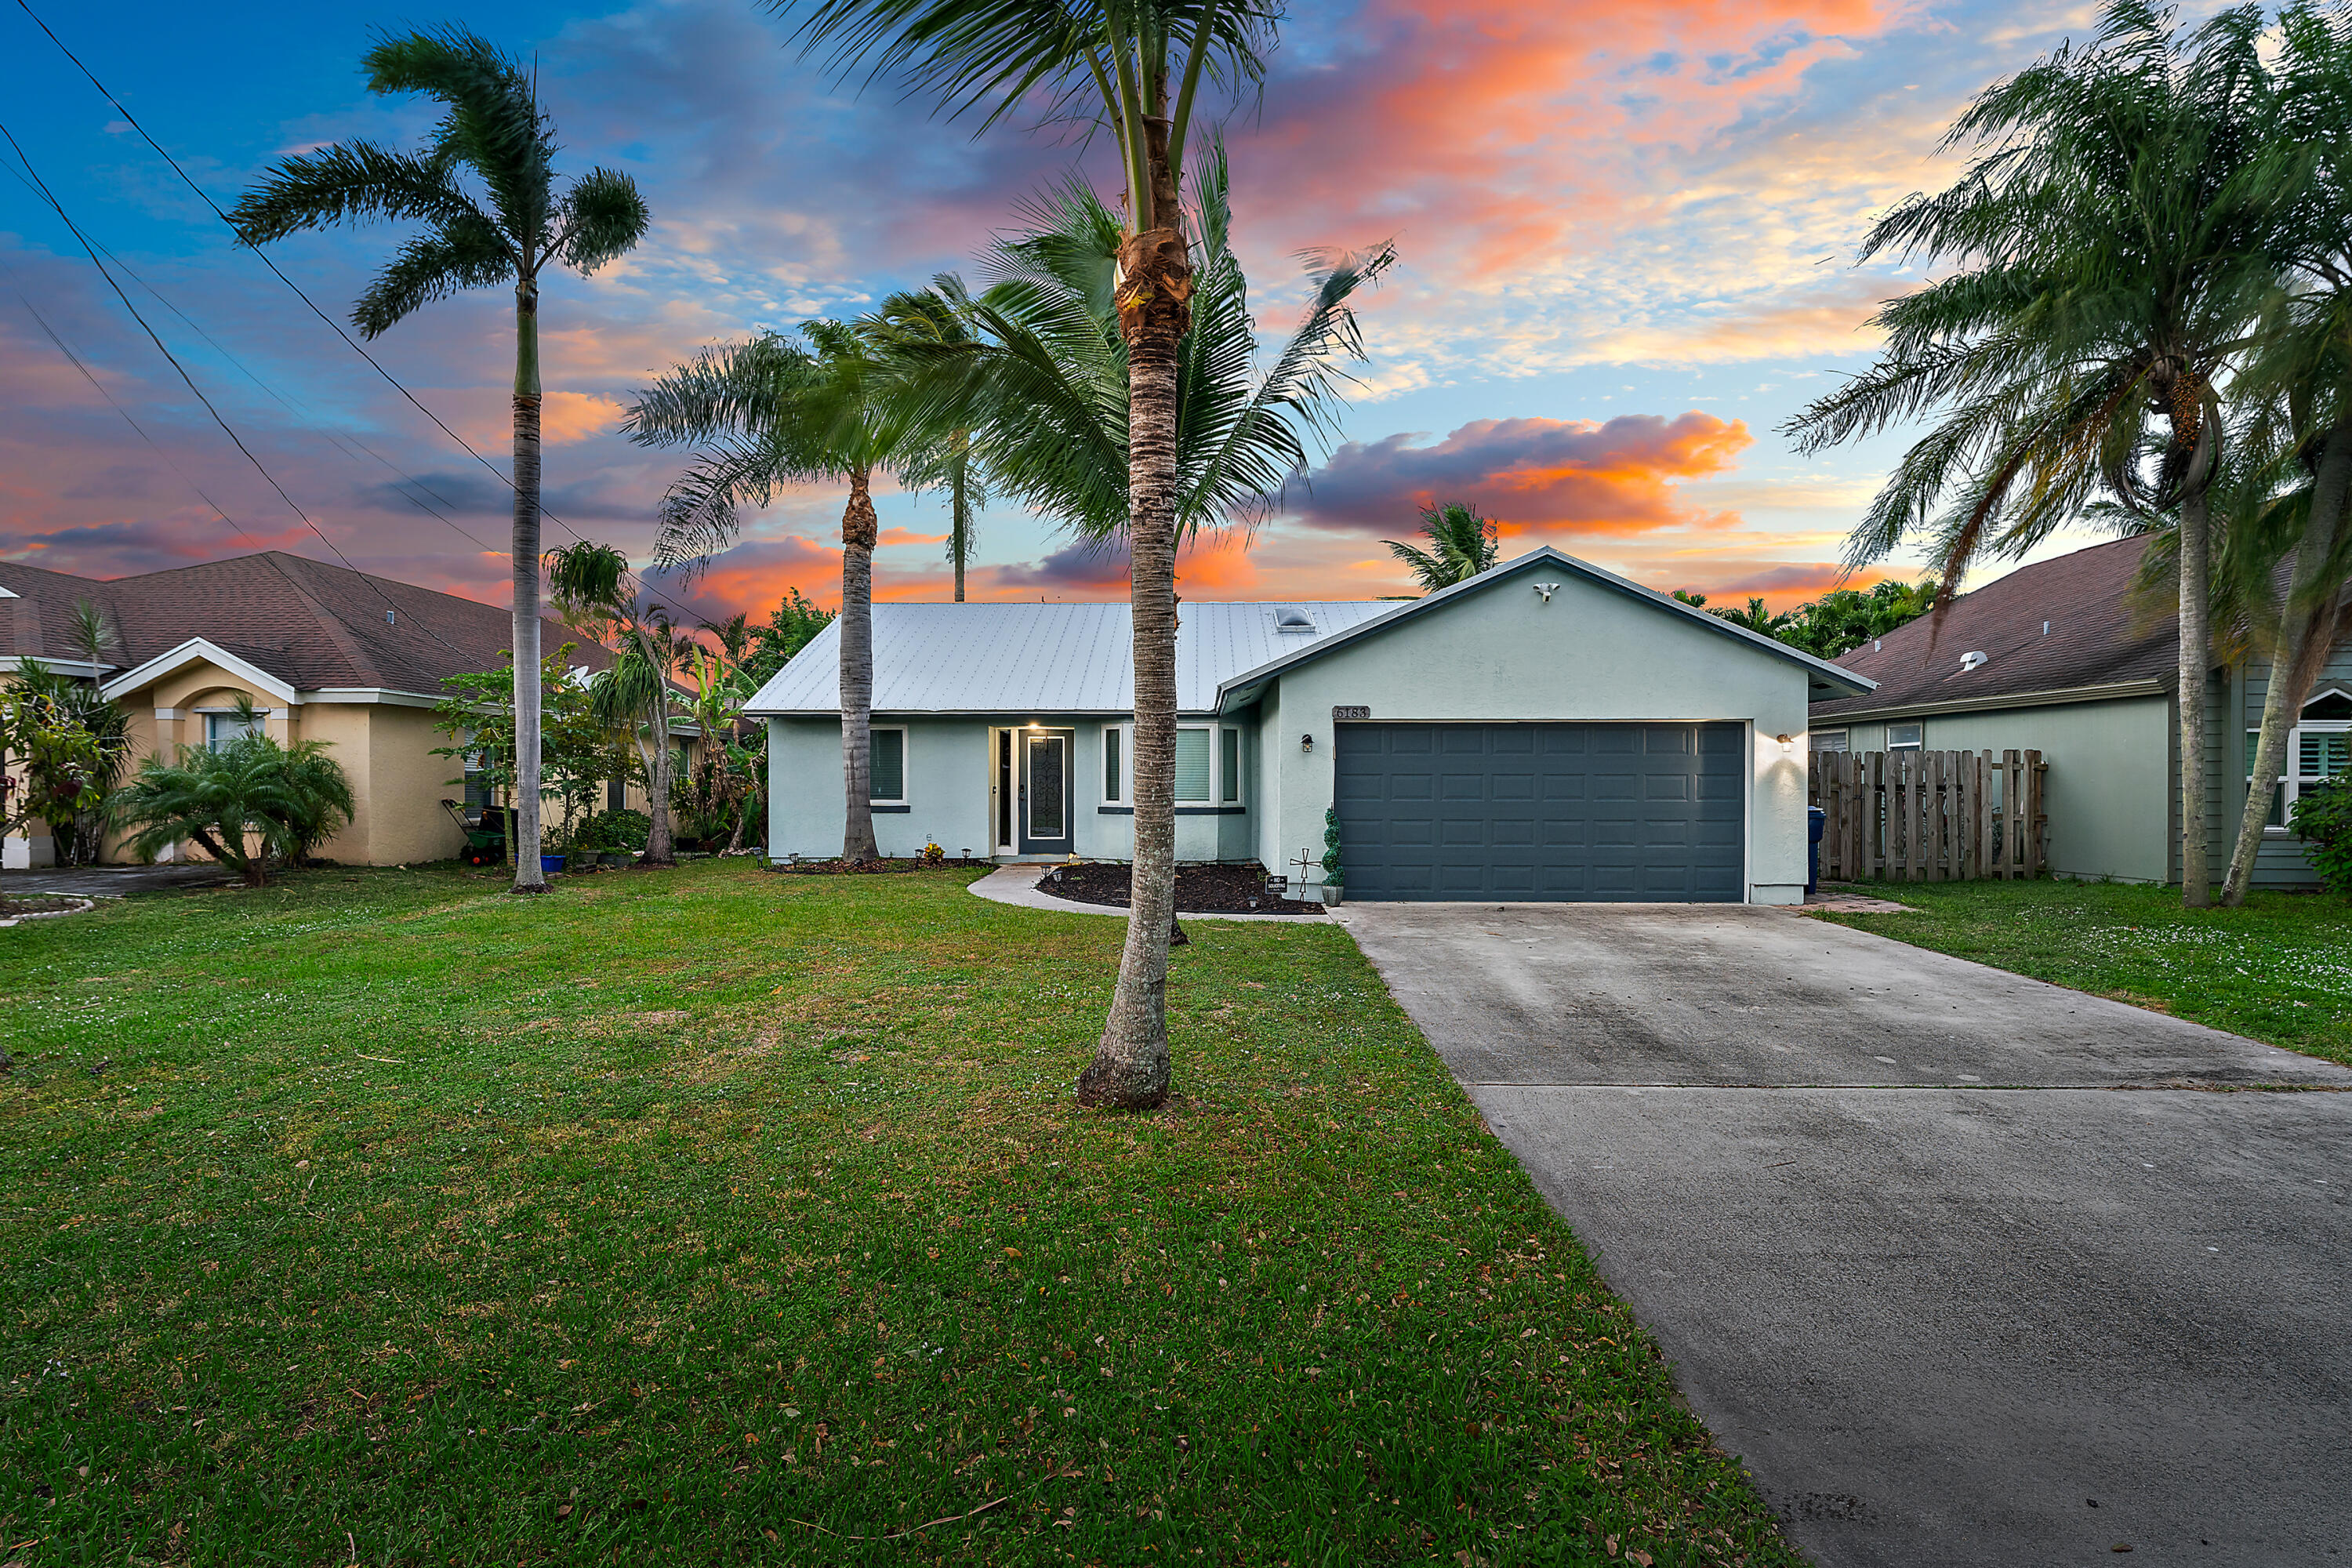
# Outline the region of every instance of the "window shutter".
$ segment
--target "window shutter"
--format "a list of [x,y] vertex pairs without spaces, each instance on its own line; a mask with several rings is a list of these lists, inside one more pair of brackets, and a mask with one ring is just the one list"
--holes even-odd
[[878,729],[869,731],[869,801],[898,802],[904,799],[904,731],[897,729]]
[[1240,732],[1232,727],[1221,730],[1221,801],[1225,804],[1237,804],[1240,798]]
[[1175,758],[1175,800],[1181,804],[1208,804],[1211,799],[1211,769],[1210,731],[1204,728],[1181,728],[1177,732]]
[[1122,752],[1123,732],[1118,726],[1107,726],[1103,732],[1104,756],[1104,800],[1116,804],[1124,800],[1122,772]]

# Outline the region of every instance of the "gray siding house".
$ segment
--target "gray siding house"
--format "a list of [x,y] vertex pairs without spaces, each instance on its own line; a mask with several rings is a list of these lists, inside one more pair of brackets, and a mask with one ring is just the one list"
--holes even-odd
[[[1183,603],[1179,634],[1178,858],[1189,861],[1257,861],[1276,871],[1321,856],[1327,809],[1339,806],[1348,894],[1354,899],[1794,902],[1806,878],[1804,722],[1809,699],[1868,691],[1870,681],[1546,548],[1426,598],[1400,602]],[[877,604],[872,800],[883,854],[908,857],[934,840],[948,852],[1008,859],[1126,858],[1132,855],[1130,627],[1125,604]],[[836,629],[828,628],[754,697],[746,710],[769,725],[772,855],[837,855],[844,816]]]
[[[2046,778],[2051,868],[2056,875],[2156,882],[2179,880],[2180,862],[2178,624],[2170,606],[2144,604],[2130,592],[2148,540],[2140,536],[2102,544],[2024,568],[1955,600],[1940,622],[1927,616],[1841,657],[1837,663],[1878,683],[1869,695],[1818,700],[1811,708],[1811,745],[1818,750],[2040,750],[2051,764]],[[2272,822],[2256,865],[2256,885],[2293,888],[2318,885],[2303,846],[2285,827],[2287,804],[2307,786],[2346,771],[2352,740],[2352,641],[2336,647],[2291,736],[2285,775],[2270,782]],[[2210,670],[2207,691],[2210,866],[2217,880],[2224,868],[2250,784],[2248,772],[2268,685],[2265,659]]]

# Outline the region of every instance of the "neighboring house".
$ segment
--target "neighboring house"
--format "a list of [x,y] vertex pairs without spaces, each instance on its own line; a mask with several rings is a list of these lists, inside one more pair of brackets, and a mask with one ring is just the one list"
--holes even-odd
[[[247,696],[266,716],[267,732],[281,741],[323,740],[350,777],[358,806],[352,822],[317,853],[348,864],[393,864],[452,858],[463,839],[438,802],[459,793],[453,759],[431,754],[449,741],[434,731],[432,711],[449,676],[501,668],[510,639],[510,613],[490,605],[282,552],[270,552],[102,582],[0,561],[0,675],[29,658],[72,674],[93,673],[73,652],[69,634],[74,605],[86,601],[103,608],[122,642],[96,670],[106,694],[128,709],[133,760],[184,745],[216,743],[236,731],[236,699]],[[610,653],[551,621],[541,628],[546,651],[574,642],[576,664],[590,670],[610,664]],[[5,842],[5,866],[48,864],[50,839],[26,836]]]
[[[2039,750],[2048,761],[2049,862],[2055,875],[2160,882],[2179,878],[2178,623],[2170,606],[2137,600],[2130,591],[2149,539],[2138,535],[2031,565],[1956,599],[1940,620],[1925,616],[1841,658],[1840,664],[1879,683],[1870,695],[1816,701],[1811,708],[1812,747],[1823,750]],[[2257,885],[2302,888],[2318,883],[2301,843],[2285,827],[2286,805],[2306,787],[2345,770],[2352,732],[2352,642],[2336,647],[2290,738],[2286,776],[2272,782],[2272,825],[2256,864]],[[2241,817],[2268,681],[2266,659],[2212,670],[2207,689],[2210,868],[2221,877]]]
[[[1867,692],[1870,681],[1547,548],[1412,602],[1182,603],[1178,647],[1177,856],[1183,861],[1255,861],[1291,874],[1323,853],[1326,812],[1337,802],[1343,834],[1344,883],[1350,899],[1791,902],[1801,899],[1807,862],[1803,731],[1809,697]],[[932,838],[951,855],[1126,859],[1132,852],[1130,620],[1125,604],[877,604],[872,787],[877,837],[886,856],[912,856]],[[770,724],[771,854],[838,855],[844,818],[836,626],[829,626],[746,706]]]

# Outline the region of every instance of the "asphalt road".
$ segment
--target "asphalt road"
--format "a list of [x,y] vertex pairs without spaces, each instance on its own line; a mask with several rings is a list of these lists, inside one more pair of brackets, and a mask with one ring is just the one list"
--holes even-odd
[[1780,910],[1717,907],[1357,905],[1340,914],[1396,995],[1675,1363],[1678,1384],[1726,1448],[1742,1456],[1801,1548],[1824,1565],[2352,1563],[2352,1338],[2345,1309],[2352,1236],[2352,1070]]

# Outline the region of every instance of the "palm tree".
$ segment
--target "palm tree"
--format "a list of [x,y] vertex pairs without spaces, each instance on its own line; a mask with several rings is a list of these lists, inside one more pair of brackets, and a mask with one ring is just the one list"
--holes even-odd
[[[987,503],[984,485],[971,451],[971,432],[953,426],[932,433],[923,443],[924,460],[906,466],[899,478],[909,489],[943,488],[948,491],[951,519],[945,552],[953,574],[953,602],[966,602],[966,571],[973,548],[973,511]],[[884,353],[948,347],[973,342],[971,328],[952,302],[935,289],[901,291],[887,298],[875,316],[867,335]]]
[[1850,567],[1875,562],[1917,533],[1930,535],[1947,597],[1979,555],[2021,553],[2107,495],[2136,521],[2174,517],[2179,534],[2179,701],[2185,903],[2209,903],[2203,701],[2211,659],[2208,604],[2210,486],[2223,455],[2221,387],[2270,283],[2260,244],[2278,172],[2263,145],[2259,6],[2227,11],[2200,28],[2184,52],[2163,15],[2140,0],[2117,0],[2091,48],[2064,47],[1977,99],[1945,139],[1983,149],[1961,181],[1940,195],[1911,197],[1873,227],[1861,250],[1864,259],[1890,251],[1923,267],[1951,257],[1976,264],[1883,308],[1874,319],[1889,338],[1879,364],[1790,422],[1801,449],[1811,451],[1938,410],[1941,422],[1909,449],[1848,543]]
[[1496,523],[1480,516],[1474,507],[1453,502],[1443,507],[1432,506],[1421,510],[1421,531],[1431,542],[1427,550],[1405,542],[1384,540],[1381,542],[1410,570],[1425,593],[1451,586],[1493,568],[1498,560],[1499,540]]
[[[2352,578],[2352,234],[2344,224],[2352,185],[2352,19],[2336,10],[2296,4],[2280,16],[2273,137],[2304,154],[2293,163],[2292,199],[2283,205],[2273,249],[2286,285],[2242,381],[2246,396],[2262,404],[2265,426],[2276,427],[2287,492],[2263,510],[2281,527],[2272,551],[2247,551],[2250,598],[2261,600],[2271,669],[2245,802],[2221,889],[2225,907],[2243,903],[2267,824],[2273,781],[2284,773],[2290,731],[2346,624],[2346,586]],[[2284,596],[2271,602],[2275,568],[2286,564]]]
[[[184,745],[173,762],[151,756],[113,800],[114,814],[135,830],[129,847],[141,858],[151,858],[171,844],[192,840],[216,862],[239,873],[248,887],[265,885],[269,859],[278,856],[297,866],[310,848],[354,816],[355,800],[347,774],[327,753],[327,742],[312,740],[284,746],[256,728],[216,748]],[[248,698],[239,707],[249,723],[257,721]]]
[[[466,289],[511,285],[515,294],[516,356],[512,395],[512,651],[517,670],[535,669],[540,660],[541,378],[538,328],[540,276],[552,263],[592,273],[631,249],[647,230],[648,209],[629,176],[597,166],[560,192],[553,174],[554,132],[525,67],[469,30],[452,28],[383,38],[363,59],[371,90],[385,94],[423,93],[444,103],[447,112],[421,149],[407,152],[369,142],[352,142],[287,158],[241,201],[230,218],[242,240],[256,247],[302,231],[366,219],[413,220],[425,226],[381,272],[353,308],[353,322],[372,340],[426,304]],[[541,710],[535,683],[517,682],[516,892],[545,891],[541,862]]]
[[672,674],[695,644],[681,636],[658,607],[647,612],[639,603],[625,557],[613,546],[584,541],[547,552],[550,584],[569,624],[583,626],[607,646],[616,644],[614,663],[591,679],[589,708],[596,721],[628,735],[637,746],[647,784],[649,830],[643,863],[662,867],[676,864],[670,804],[674,749],[671,744]]
[[812,321],[801,326],[807,351],[775,332],[703,353],[643,392],[623,423],[631,438],[648,446],[696,441],[706,447],[664,496],[656,562],[694,572],[737,535],[740,504],[764,505],[784,483],[845,479],[850,487],[841,525],[844,546],[840,680],[845,802],[843,858],[854,863],[879,858],[870,806],[870,726],[873,676],[871,616],[872,558],[879,531],[869,489],[875,471],[927,464],[927,427],[897,416],[882,396],[890,368],[878,348],[875,324]]
[[1174,566],[1180,524],[1179,363],[1197,286],[1180,196],[1196,96],[1203,77],[1235,91],[1260,80],[1279,11],[1265,0],[768,0],[776,12],[802,16],[798,35],[808,48],[827,48],[844,70],[865,65],[932,96],[950,115],[979,110],[982,130],[1027,103],[1108,131],[1118,153],[1127,194],[1111,295],[1126,354],[1127,519],[1132,608],[1134,848],[1130,921],[1102,1042],[1078,1086],[1084,1103],[1148,1108],[1163,1100],[1170,1079],[1164,994],[1174,900],[1175,629]]

